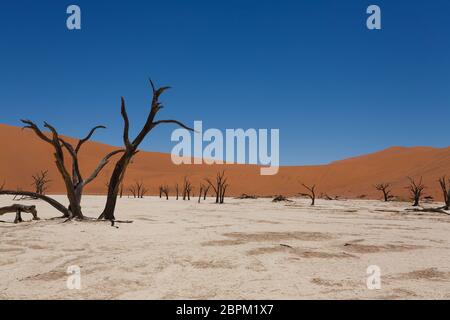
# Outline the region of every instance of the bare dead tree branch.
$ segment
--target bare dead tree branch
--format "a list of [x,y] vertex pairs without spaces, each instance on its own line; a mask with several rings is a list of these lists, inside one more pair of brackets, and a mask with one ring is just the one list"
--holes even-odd
[[115,216],[114,214],[119,186],[124,178],[126,171],[132,159],[138,150],[140,144],[153,128],[160,124],[174,123],[188,130],[193,131],[193,129],[188,127],[177,120],[155,120],[156,116],[163,106],[159,101],[160,97],[169,87],[156,88],[153,82],[150,79],[150,83],[152,91],[152,99],[148,116],[144,125],[133,141],[131,143],[129,135],[130,122],[126,110],[125,98],[121,97],[121,113],[124,123],[123,138],[125,147],[125,151],[121,158],[117,161],[113,172],[110,179],[107,200],[103,211],[99,218],[100,219],[115,220]]
[[314,206],[315,204],[316,195],[315,191],[316,185],[314,185],[310,187],[302,183],[302,186],[308,190],[310,192],[308,193],[300,193],[300,195],[305,196],[310,198],[312,202],[311,201],[311,206]]
[[391,188],[391,184],[389,183],[382,183],[375,185],[376,190],[380,191],[383,193],[384,201],[387,202],[393,197],[391,193],[392,192],[390,188]]
[[[439,183],[443,194],[445,206],[444,205],[444,210],[449,210],[450,206],[450,180],[449,178],[448,181],[445,175],[439,178]],[[447,181],[448,183],[449,185],[447,185]]]
[[183,200],[190,200],[191,193],[193,188],[191,183],[187,177],[185,177],[184,179],[183,190],[183,194],[182,192],[183,198]]
[[225,194],[227,189],[229,185],[227,183],[227,179],[225,176],[225,171],[224,171],[217,173],[215,182],[214,183],[208,178],[205,179],[205,180],[211,188],[212,187],[216,196],[216,203],[221,204],[225,203],[224,202]]
[[160,188],[160,199],[163,193],[166,197],[166,200],[169,200],[169,194],[170,190],[169,186],[165,185],[161,185]]
[[32,174],[33,183],[30,185],[34,186],[35,192],[39,194],[44,195],[46,191],[48,188],[48,183],[52,181],[48,179],[47,180],[48,170],[43,171],[42,169],[41,171],[33,175]]
[[419,206],[423,193],[423,190],[426,188],[423,182],[422,176],[419,181],[414,181],[416,180],[408,176],[409,182],[410,180],[410,185],[405,188],[409,189],[411,195],[411,199],[414,201],[413,206]]
[[23,191],[15,190],[17,191],[7,190],[0,190],[0,195],[19,195],[33,198],[37,198],[43,200],[48,203],[52,206],[59,211],[64,214],[65,217],[69,216],[69,210],[63,205],[57,201],[47,196],[39,194],[32,192]]
[[[89,140],[97,129],[106,128],[103,126],[97,126],[92,129],[85,138],[79,140],[75,148],[68,142],[64,138],[60,137],[57,131],[53,126],[46,122],[44,122],[44,127],[50,130],[50,135],[47,135],[42,132],[36,124],[29,120],[21,120],[25,124],[24,128],[32,129],[36,135],[42,140],[53,146],[54,151],[55,163],[58,170],[63,179],[66,189],[66,193],[69,200],[68,215],[66,216],[70,219],[73,217],[80,219],[84,219],[81,209],[81,199],[84,186],[94,180],[105,166],[110,158],[114,155],[125,151],[121,150],[112,152],[102,159],[97,167],[87,180],[84,180],[80,171],[78,158],[78,154],[83,144]],[[63,148],[67,150],[72,160],[72,169],[70,174],[65,164]]]

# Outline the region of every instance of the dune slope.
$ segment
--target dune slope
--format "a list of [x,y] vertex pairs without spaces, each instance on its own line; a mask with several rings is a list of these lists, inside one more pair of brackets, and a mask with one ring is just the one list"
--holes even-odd
[[[408,197],[407,184],[407,176],[418,177],[422,175],[427,186],[426,194],[440,200],[441,194],[437,181],[438,177],[446,174],[450,176],[450,148],[415,147],[411,148],[395,147],[378,152],[319,166],[306,166],[282,167],[276,176],[260,176],[258,166],[246,165],[183,165],[177,166],[171,163],[170,155],[152,152],[140,152],[129,168],[124,185],[125,189],[135,181],[143,181],[149,189],[149,194],[157,194],[159,185],[166,184],[173,187],[177,183],[181,184],[185,176],[190,177],[196,190],[205,177],[213,178],[219,170],[226,169],[230,184],[230,195],[239,195],[244,193],[268,196],[277,194],[294,195],[304,191],[300,183],[317,184],[318,194],[351,198],[380,198],[379,192],[374,189],[373,185],[382,182],[391,182],[396,196],[404,199]],[[50,146],[38,139],[32,132],[16,127],[0,124],[0,181],[6,181],[7,189],[31,190],[31,175],[41,170],[49,170],[49,176],[52,181],[48,193],[64,193],[64,187],[55,166]],[[88,142],[80,154],[82,172],[87,176],[94,169],[101,158],[115,147],[95,142]],[[111,162],[94,182],[85,189],[87,194],[105,194],[108,178],[112,171],[114,161]]]

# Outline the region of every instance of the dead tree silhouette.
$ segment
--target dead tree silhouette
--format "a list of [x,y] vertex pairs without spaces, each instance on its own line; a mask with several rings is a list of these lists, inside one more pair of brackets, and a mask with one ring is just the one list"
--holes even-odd
[[210,187],[212,187],[216,196],[216,200],[215,203],[222,204],[224,203],[224,199],[225,197],[226,191],[229,185],[227,183],[228,178],[225,177],[225,171],[224,171],[217,173],[215,182],[214,183],[208,178],[207,177],[206,181]]
[[413,200],[414,201],[413,206],[419,206],[423,193],[423,190],[426,188],[423,182],[422,176],[418,182],[416,182],[413,178],[409,177],[408,178],[410,182],[409,187],[405,187],[410,191],[411,196],[411,200]]
[[152,91],[152,99],[149,113],[146,121],[140,132],[137,135],[134,140],[131,141],[129,135],[129,128],[130,126],[125,104],[125,99],[121,97],[121,114],[124,122],[123,141],[125,147],[125,151],[121,158],[117,161],[113,172],[111,176],[105,208],[98,219],[115,220],[115,210],[117,199],[118,189],[126,173],[126,171],[131,161],[138,151],[138,148],[144,139],[150,132],[154,128],[161,124],[167,124],[172,123],[191,131],[193,130],[177,120],[155,120],[157,114],[163,107],[159,100],[160,96],[171,87],[164,87],[156,88],[152,81],[150,79],[150,83]]
[[203,200],[206,200],[210,187],[209,183],[208,185],[203,185],[202,183],[203,189]]
[[375,185],[376,190],[380,191],[383,193],[384,201],[387,202],[393,197],[391,193],[392,192],[390,188],[391,188],[391,184],[389,183],[382,183]]
[[129,189],[129,190],[132,194],[134,198],[144,198],[144,197],[148,190],[145,186],[143,182],[138,182],[136,181]]
[[183,200],[190,200],[190,196],[193,188],[191,183],[187,177],[184,178],[183,191]]
[[[164,194],[166,196],[166,200],[169,200],[169,194],[170,190],[169,186],[165,185],[161,186],[160,187],[160,194]],[[161,199],[161,196],[160,197]]]
[[[78,154],[81,148],[92,136],[97,129],[106,127],[102,126],[97,126],[93,128],[85,138],[79,140],[75,147],[59,136],[59,134],[55,128],[46,122],[44,123],[44,127],[51,131],[49,135],[44,134],[35,123],[29,120],[20,120],[25,124],[24,128],[33,130],[37,137],[51,145],[54,150],[54,155],[55,161],[58,171],[63,179],[69,204],[68,209],[57,201],[44,195],[35,192],[2,190],[0,194],[4,194],[19,195],[38,198],[47,202],[58,210],[63,213],[64,217],[82,219],[84,218],[81,208],[81,200],[84,187],[94,180],[106,165],[111,157],[119,153],[124,152],[124,150],[117,150],[110,153],[105,156],[87,179],[83,178],[79,167]],[[72,159],[72,168],[69,170],[66,166],[65,162],[64,147]]]
[[179,200],[179,187],[178,182],[175,187],[176,193],[176,200]]
[[199,190],[198,203],[202,202],[201,201],[203,191],[204,185],[202,184],[200,184]]
[[38,194],[44,195],[48,188],[48,183],[52,181],[47,178],[48,172],[48,170],[44,170],[46,171],[41,171],[32,176],[33,181],[32,186],[34,186],[35,192]]
[[305,196],[310,198],[312,202],[311,201],[311,206],[314,206],[315,204],[316,195],[315,191],[316,185],[314,185],[311,187],[308,186],[302,183],[302,186],[308,190],[310,192],[308,193],[300,193],[300,195]]
[[[445,206],[444,205],[444,210],[449,210],[450,206],[450,179],[447,179],[446,176],[442,176],[439,180],[440,186],[443,194]],[[447,183],[448,181],[449,185],[447,185]]]

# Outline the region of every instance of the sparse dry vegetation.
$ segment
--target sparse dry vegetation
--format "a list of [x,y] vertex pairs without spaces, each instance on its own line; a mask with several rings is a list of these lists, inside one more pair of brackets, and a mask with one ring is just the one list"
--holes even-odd
[[216,196],[216,201],[214,201],[218,204],[223,204],[224,202],[225,196],[228,186],[229,186],[227,182],[228,178],[225,177],[225,171],[224,171],[217,173],[215,182],[213,182],[209,179],[207,177],[206,181],[213,189]]
[[313,206],[315,205],[316,193],[315,191],[316,185],[311,186],[311,187],[306,185],[302,183],[302,186],[309,191],[307,192],[309,193],[300,193],[300,195],[308,197],[311,199],[311,206]]
[[48,188],[48,183],[52,181],[47,178],[48,174],[48,170],[44,170],[46,171],[41,171],[38,173],[32,176],[33,180],[32,186],[33,184],[36,193],[44,196]]
[[138,182],[136,181],[133,185],[128,188],[134,199],[135,198],[144,198],[144,197],[148,191],[143,182]]
[[376,190],[381,191],[383,194],[384,201],[386,202],[390,201],[393,197],[390,183],[380,183],[375,186]]
[[415,207],[420,205],[420,201],[423,195],[423,191],[425,188],[422,177],[417,182],[414,178],[409,177],[408,178],[410,182],[409,186],[407,188],[409,191],[411,196],[411,200],[413,200],[414,201],[413,206],[415,206]]
[[272,201],[273,202],[292,202],[292,200],[290,200],[286,197],[282,195],[278,195],[277,197],[276,195]]
[[187,177],[185,177],[184,180],[183,186],[183,190],[182,197],[183,195],[183,200],[187,200],[186,199],[190,201],[190,199],[191,193],[193,188],[191,183]]

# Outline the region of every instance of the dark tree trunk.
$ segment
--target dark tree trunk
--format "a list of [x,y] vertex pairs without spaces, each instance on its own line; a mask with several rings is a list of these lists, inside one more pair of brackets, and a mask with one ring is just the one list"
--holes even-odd
[[125,173],[128,166],[134,154],[134,150],[130,151],[127,150],[118,161],[111,176],[109,185],[108,190],[108,194],[106,204],[104,210],[98,219],[115,220],[114,214],[117,200],[117,196],[120,184],[121,184]]
[[130,126],[125,104],[125,99],[121,97],[121,114],[124,122],[123,139],[125,148],[125,152],[121,158],[117,162],[114,170],[111,176],[108,191],[107,200],[103,211],[99,218],[100,219],[115,220],[115,216],[114,214],[117,200],[118,188],[124,177],[128,166],[131,160],[136,153],[139,146],[152,129],[161,124],[166,124],[171,123],[176,124],[188,130],[193,131],[193,129],[188,127],[176,120],[161,120],[155,121],[156,116],[162,107],[159,98],[162,93],[166,91],[169,87],[156,88],[151,80],[150,81],[153,95],[149,114],[144,125],[133,141],[130,140],[129,133],[129,128]]

